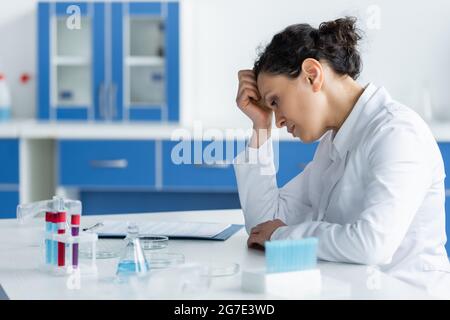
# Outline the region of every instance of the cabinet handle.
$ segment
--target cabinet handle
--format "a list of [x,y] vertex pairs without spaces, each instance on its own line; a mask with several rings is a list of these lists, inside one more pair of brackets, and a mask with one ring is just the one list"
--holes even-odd
[[109,113],[110,119],[114,119],[115,118],[117,114],[116,105],[116,95],[117,87],[114,83],[109,86],[109,96],[108,94],[109,100],[109,108],[110,112]]
[[450,196],[450,189],[445,189],[445,194],[446,198],[448,196]]
[[105,111],[105,92],[106,94],[105,84],[103,83],[101,83],[99,89],[99,111],[100,117],[101,119],[105,119],[106,116]]
[[91,160],[90,163],[91,166],[97,168],[109,168],[120,169],[124,169],[128,167],[128,161],[125,159],[116,159],[114,160]]

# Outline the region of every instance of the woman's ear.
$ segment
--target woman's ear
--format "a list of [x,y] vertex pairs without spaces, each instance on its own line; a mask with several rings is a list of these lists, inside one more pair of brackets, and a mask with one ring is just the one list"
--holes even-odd
[[324,74],[322,66],[318,60],[312,58],[308,58],[303,61],[303,62],[301,67],[303,76],[309,85],[311,85],[313,92],[317,92],[321,89],[323,82],[323,76]]

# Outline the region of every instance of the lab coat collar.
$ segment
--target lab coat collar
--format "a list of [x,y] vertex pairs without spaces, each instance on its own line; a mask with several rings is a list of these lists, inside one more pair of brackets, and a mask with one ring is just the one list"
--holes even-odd
[[361,137],[362,132],[372,118],[371,114],[379,107],[379,98],[383,99],[388,95],[383,87],[377,88],[373,83],[368,83],[349,115],[337,133],[333,133],[333,148],[331,156],[334,161],[338,155],[342,160],[354,144],[355,140]]

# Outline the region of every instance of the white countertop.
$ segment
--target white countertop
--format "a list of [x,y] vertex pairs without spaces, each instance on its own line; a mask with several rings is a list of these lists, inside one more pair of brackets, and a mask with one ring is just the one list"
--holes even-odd
[[[29,227],[19,227],[15,220],[1,220],[0,225],[0,282],[10,299],[158,299],[162,297],[147,287],[118,284],[113,282],[117,259],[96,260],[100,272],[97,278],[82,278],[80,289],[72,290],[68,289],[65,277],[52,276],[39,270],[39,261],[42,250],[38,245],[43,226],[42,220]],[[429,299],[425,293],[399,280],[366,266],[325,262],[319,261],[318,266],[323,276],[321,299]],[[260,267],[264,266],[264,252],[246,248],[247,233],[242,229],[226,241],[186,240],[170,240],[168,248],[163,250],[184,254],[186,263],[238,263],[241,269]],[[193,221],[236,223],[243,223],[242,210],[217,210],[211,211],[174,212],[169,213],[98,216],[82,216],[82,225],[86,226],[105,219],[110,219],[139,221],[144,220]],[[243,292],[240,288],[241,272],[233,276],[213,278],[210,287],[206,292],[192,293],[170,298],[199,299],[278,299],[273,296]],[[377,276],[379,285],[374,287],[369,284],[372,276]]]
[[[134,139],[138,140],[151,139],[159,139],[170,140],[172,137],[185,136],[196,138],[201,138],[203,134],[207,137],[211,135],[215,136],[220,135],[225,139],[244,139],[249,136],[250,129],[234,128],[214,128],[204,127],[196,128],[170,123],[165,124],[138,122],[105,123],[99,122],[41,121],[31,120],[17,120],[0,123],[0,138],[52,139]],[[450,142],[450,122],[433,122],[428,124],[435,137],[438,142]],[[285,128],[281,129],[273,128],[272,133],[273,139],[298,141],[289,134]]]
[[[175,138],[184,137],[198,139],[207,139],[210,137],[228,139],[244,139],[251,135],[251,128],[247,129],[237,128],[213,128],[200,125],[196,127],[192,126],[190,127],[172,123],[167,123],[123,122],[119,123],[109,122],[80,122],[62,121],[58,122],[52,121],[20,120],[15,121],[0,123],[0,138],[52,139],[134,139],[138,140],[159,139],[169,140]],[[291,140],[296,140],[284,129],[273,129],[272,136],[274,139]]]

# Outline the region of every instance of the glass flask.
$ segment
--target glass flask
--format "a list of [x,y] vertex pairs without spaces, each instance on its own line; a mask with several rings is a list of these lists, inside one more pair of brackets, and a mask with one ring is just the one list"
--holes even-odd
[[125,239],[125,246],[121,255],[117,268],[116,276],[120,278],[135,275],[140,276],[144,276],[148,273],[149,269],[149,265],[144,254],[139,238],[139,229],[135,223],[130,223],[127,228],[127,235]]

